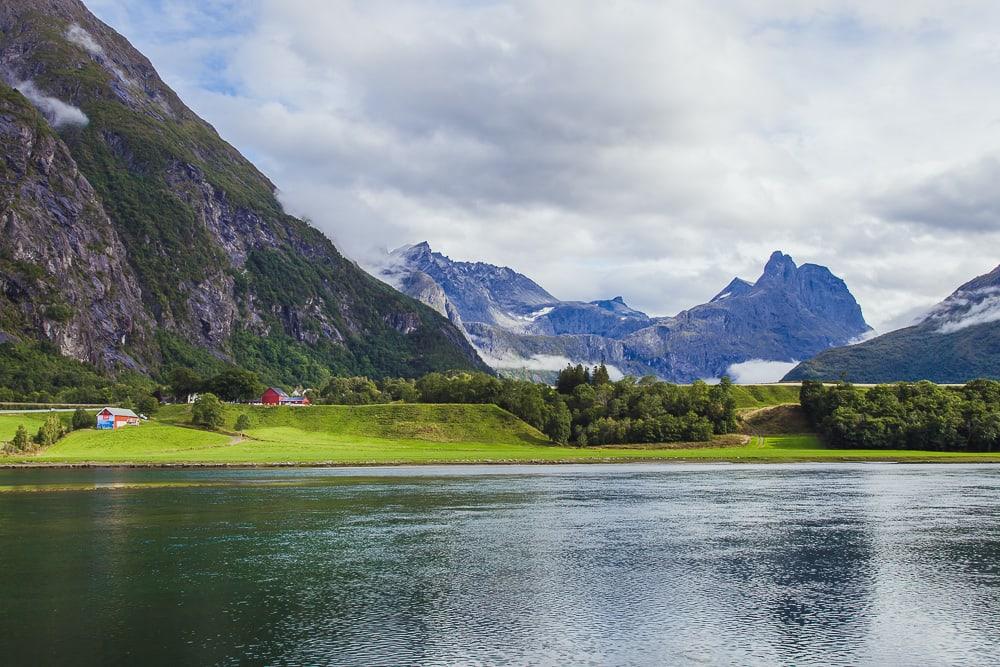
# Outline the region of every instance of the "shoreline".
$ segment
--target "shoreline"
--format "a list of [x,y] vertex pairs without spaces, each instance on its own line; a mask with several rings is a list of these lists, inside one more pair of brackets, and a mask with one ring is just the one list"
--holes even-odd
[[306,462],[231,463],[217,462],[102,462],[98,461],[76,462],[0,463],[0,470],[20,470],[41,469],[62,470],[85,469],[247,469],[314,469],[440,467],[481,466],[509,467],[520,466],[611,465],[636,464],[694,464],[707,465],[730,464],[844,464],[873,463],[902,465],[957,464],[1000,465],[1000,456],[920,458],[894,457],[876,458],[847,455],[842,457],[767,458],[763,457],[675,458],[605,458],[548,460],[536,459],[514,460],[479,460],[338,462],[334,461]]

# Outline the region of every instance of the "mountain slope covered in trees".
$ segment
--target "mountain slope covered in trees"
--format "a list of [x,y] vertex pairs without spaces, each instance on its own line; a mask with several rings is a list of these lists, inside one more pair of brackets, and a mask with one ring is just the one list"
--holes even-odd
[[76,0],[0,0],[0,142],[5,150],[0,171],[0,340],[44,341],[63,354],[115,373],[127,368],[155,374],[178,364],[208,371],[230,362],[255,370],[271,381],[318,383],[332,372],[412,376],[436,369],[485,367],[459,330],[433,310],[377,281],[341,255],[321,232],[284,213],[271,182],[191,110],[161,80],[147,59]]
[[979,378],[1000,378],[1000,265],[997,268],[966,283],[934,308],[916,325],[888,333],[856,345],[828,350],[794,368],[784,379],[789,381],[808,380],[843,380],[866,383],[927,380],[943,383],[963,383]]

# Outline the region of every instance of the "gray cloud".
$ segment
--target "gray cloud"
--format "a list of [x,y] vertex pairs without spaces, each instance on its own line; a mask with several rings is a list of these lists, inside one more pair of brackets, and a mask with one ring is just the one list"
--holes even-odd
[[1000,177],[1000,158],[990,154],[971,163],[957,166],[933,175],[915,178],[913,182],[898,184],[876,198],[873,203],[875,211],[885,219],[903,222],[910,222],[954,232],[972,232],[995,231],[1000,228],[1000,192],[997,187]]
[[[996,266],[993,203],[983,188],[1000,142],[994,72],[1000,58],[991,27],[1000,22],[1000,6],[985,1],[945,7],[936,2],[797,1],[558,3],[536,0],[414,3],[263,0],[241,4],[235,33],[223,19],[232,3],[173,2],[166,5],[96,0],[95,10],[137,42],[186,100],[273,177],[289,210],[308,217],[361,263],[375,263],[384,249],[424,239],[453,257],[504,263],[528,274],[561,298],[592,299],[616,294],[654,314],[670,314],[710,297],[736,275],[754,279],[770,252],[780,248],[801,261],[821,262],[846,279],[876,328],[918,305],[937,301],[973,274],[972,267]],[[955,164],[981,165],[977,174],[925,180]]]

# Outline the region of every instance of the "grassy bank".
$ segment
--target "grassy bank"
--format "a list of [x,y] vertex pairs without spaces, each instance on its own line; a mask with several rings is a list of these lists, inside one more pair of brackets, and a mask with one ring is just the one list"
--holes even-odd
[[[299,464],[359,465],[380,464],[665,461],[999,461],[1000,455],[907,451],[825,449],[814,435],[781,435],[753,436],[747,445],[703,446],[677,449],[578,448],[549,445],[541,433],[497,407],[484,405],[378,405],[370,406],[317,406],[309,408],[275,408],[227,407],[226,428],[231,428],[240,412],[249,414],[252,424],[243,437],[233,433],[216,433],[190,428],[188,406],[168,406],[152,422],[110,433],[87,429],[72,433],[55,445],[30,456],[0,457],[0,464],[205,464],[252,465]],[[17,416],[22,424],[32,416]]]
[[799,403],[800,385],[734,385],[731,390],[738,408],[757,408],[783,404]]

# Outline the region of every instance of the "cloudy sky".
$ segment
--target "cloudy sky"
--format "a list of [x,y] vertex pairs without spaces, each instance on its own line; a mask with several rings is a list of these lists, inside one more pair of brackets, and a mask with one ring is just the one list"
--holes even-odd
[[959,284],[1000,264],[1000,2],[771,0],[681,1],[459,0],[320,2],[309,0],[88,0],[88,6],[149,56],[168,84],[277,183],[285,206],[327,232],[344,252],[370,267],[387,248],[423,240],[454,258],[506,264],[530,275],[559,298],[589,300],[622,294],[631,305],[662,316],[708,299],[735,275],[754,280],[773,249],[831,267],[856,294],[870,323],[883,331],[944,297]]

